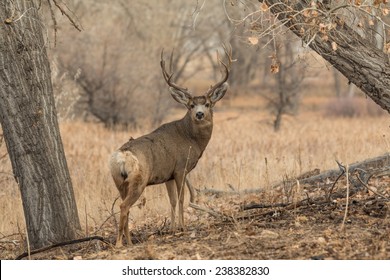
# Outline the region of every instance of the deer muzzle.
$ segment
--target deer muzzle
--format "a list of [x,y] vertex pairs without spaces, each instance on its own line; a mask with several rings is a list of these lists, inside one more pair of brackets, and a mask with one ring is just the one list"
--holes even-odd
[[204,117],[204,113],[199,111],[199,112],[196,113],[196,117],[198,120],[202,120]]

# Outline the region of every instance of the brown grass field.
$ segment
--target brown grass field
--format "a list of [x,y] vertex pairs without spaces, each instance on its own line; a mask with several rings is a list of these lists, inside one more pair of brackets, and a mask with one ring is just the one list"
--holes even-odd
[[[271,186],[277,182],[294,178],[303,173],[318,168],[322,171],[337,168],[336,159],[344,163],[351,163],[388,153],[390,149],[389,116],[348,118],[325,116],[320,109],[321,99],[309,100],[304,105],[305,110],[296,117],[284,117],[281,132],[273,132],[272,120],[261,103],[254,98],[250,102],[245,99],[234,99],[221,102],[216,108],[213,136],[203,156],[189,178],[193,186],[199,190],[210,189],[241,192],[241,194],[207,195],[201,192],[196,203],[206,209],[211,209],[221,216],[213,216],[189,207],[185,211],[186,228],[183,232],[167,233],[169,222],[169,204],[164,185],[148,187],[142,197],[131,210],[130,225],[135,245],[118,249],[98,241],[62,247],[31,256],[38,259],[276,259],[390,259],[390,220],[386,212],[390,202],[381,203],[386,215],[368,215],[363,209],[376,197],[372,193],[363,191],[352,198],[345,223],[342,229],[346,199],[340,198],[328,204],[288,209],[277,207],[247,211],[240,210],[242,205],[252,202],[270,204],[297,201],[308,195],[305,188],[295,185],[289,189]],[[108,160],[110,153],[127,141],[130,136],[136,137],[151,130],[147,129],[134,131],[109,130],[98,124],[66,121],[61,123],[62,138],[72,179],[82,226],[82,235],[100,235],[113,243],[115,239],[116,229],[112,211],[119,211],[119,200],[113,205],[118,194],[109,173]],[[0,259],[14,258],[25,251],[25,225],[18,187],[13,178],[9,161],[4,144],[0,148]],[[390,193],[390,181],[388,177],[370,180],[370,186],[388,197]],[[165,119],[172,120],[185,114],[184,109],[178,109]],[[336,185],[339,191],[345,190],[347,180],[343,179]],[[325,195],[321,190],[314,190],[310,195]],[[257,190],[257,193],[244,194],[243,190]]]

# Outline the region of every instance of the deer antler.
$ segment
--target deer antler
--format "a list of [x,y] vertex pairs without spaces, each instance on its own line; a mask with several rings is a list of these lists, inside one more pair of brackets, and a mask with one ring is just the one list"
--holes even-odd
[[[162,71],[163,76],[165,80],[169,86],[180,91],[189,97],[192,97],[187,88],[184,88],[179,86],[173,82],[172,83],[172,78],[174,74],[173,71],[170,75],[166,70],[165,66],[164,53],[164,49],[162,49],[161,54],[161,59],[160,64]],[[171,67],[172,68],[173,50],[171,53],[170,60],[170,71],[172,70]]]
[[220,59],[218,51],[217,52],[217,58],[219,62],[223,66],[225,70],[225,74],[222,80],[220,81],[209,89],[206,94],[209,95],[210,95],[218,88],[224,83],[226,82],[229,76],[229,74],[232,61],[233,63],[232,54],[232,50],[231,45],[228,49],[225,44],[224,46],[223,44],[223,48],[226,56],[228,60],[227,64],[226,64]]

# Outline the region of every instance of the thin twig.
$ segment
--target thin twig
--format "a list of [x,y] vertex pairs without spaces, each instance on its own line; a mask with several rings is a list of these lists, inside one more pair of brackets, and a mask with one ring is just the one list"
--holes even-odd
[[336,184],[341,177],[341,176],[345,174],[345,171],[342,171],[342,172],[337,178],[333,184],[329,191],[328,198],[328,200],[331,200],[331,196],[334,188]]
[[113,213],[109,215],[100,226],[98,229],[97,229],[92,233],[93,235],[98,233],[103,227],[108,220],[112,217],[116,217],[115,216],[116,213]]
[[346,168],[346,179],[347,177],[346,184],[347,193],[346,196],[346,203],[344,215],[341,227],[342,232],[345,228],[345,222],[347,218],[349,202],[349,177],[348,169],[349,167],[347,163]]
[[1,238],[0,236],[0,240],[11,237],[21,235],[18,233],[14,233],[6,235],[4,235],[4,234],[0,232]]
[[0,244],[8,244],[6,243],[11,244],[12,244],[16,246],[18,245],[17,240],[0,240]]
[[66,16],[71,23],[77,30],[81,32],[82,31],[81,28],[68,13],[68,12],[63,9],[58,3],[57,0],[52,0],[57,8],[61,11],[62,14]]
[[377,192],[372,189],[364,182],[363,181],[360,177],[359,174],[356,174],[357,178],[362,185],[369,191],[370,191],[380,197],[386,200],[386,201],[390,201],[390,199],[383,195]]
[[47,0],[49,7],[50,12],[52,21],[53,22],[54,36],[54,46],[56,46],[57,41],[58,25],[55,15],[54,10],[51,4],[51,1],[49,0]]
[[284,207],[291,205],[291,203],[285,203],[267,204],[262,204],[253,203],[246,205],[242,206],[241,210],[261,209],[269,208]]
[[230,221],[234,221],[235,220],[231,217],[224,214],[222,214],[210,209],[204,208],[196,204],[190,202],[189,205],[190,207],[195,209],[206,213],[216,218]]
[[187,173],[188,163],[190,159],[190,155],[192,147],[193,146],[189,146],[188,154],[187,157],[185,166],[182,180],[180,187],[180,191],[178,195],[179,199],[182,195],[183,190],[184,192],[185,181]]
[[86,202],[85,200],[85,205],[84,209],[85,213],[85,224],[86,236],[90,235],[89,234],[88,225],[88,220],[87,207]]
[[199,5],[199,1],[197,1],[196,7],[192,15],[193,19],[192,25],[192,29],[194,30],[196,29],[196,25],[197,19],[203,8],[205,4],[206,0],[204,0],[200,7],[198,7]]
[[22,13],[19,17],[15,19],[11,18],[6,20],[5,23],[10,24],[10,23],[14,23],[22,19],[27,12],[32,9],[34,8],[32,7],[28,9]]
[[113,216],[116,230],[118,231],[118,225],[115,215],[114,207],[116,203],[116,202],[119,198],[121,196],[117,196],[113,202],[111,208],[111,216]]
[[[0,156],[0,160],[4,158],[8,155],[8,153],[4,153],[6,154]],[[0,143],[1,144],[1,141]],[[1,145],[0,146],[1,148]]]
[[28,231],[26,226],[26,233],[27,247],[27,251],[26,255],[27,253],[26,257],[27,255],[30,261],[31,259],[31,249],[30,245]]

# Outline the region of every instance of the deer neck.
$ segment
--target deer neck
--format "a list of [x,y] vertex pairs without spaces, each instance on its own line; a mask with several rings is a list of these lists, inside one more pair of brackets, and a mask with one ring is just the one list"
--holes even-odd
[[191,117],[191,113],[188,111],[187,113],[181,121],[180,124],[182,126],[180,129],[185,135],[188,138],[192,141],[196,142],[202,152],[205,149],[211,137],[213,126],[213,121],[212,114],[210,115],[210,119],[206,121],[199,122],[193,121]]

